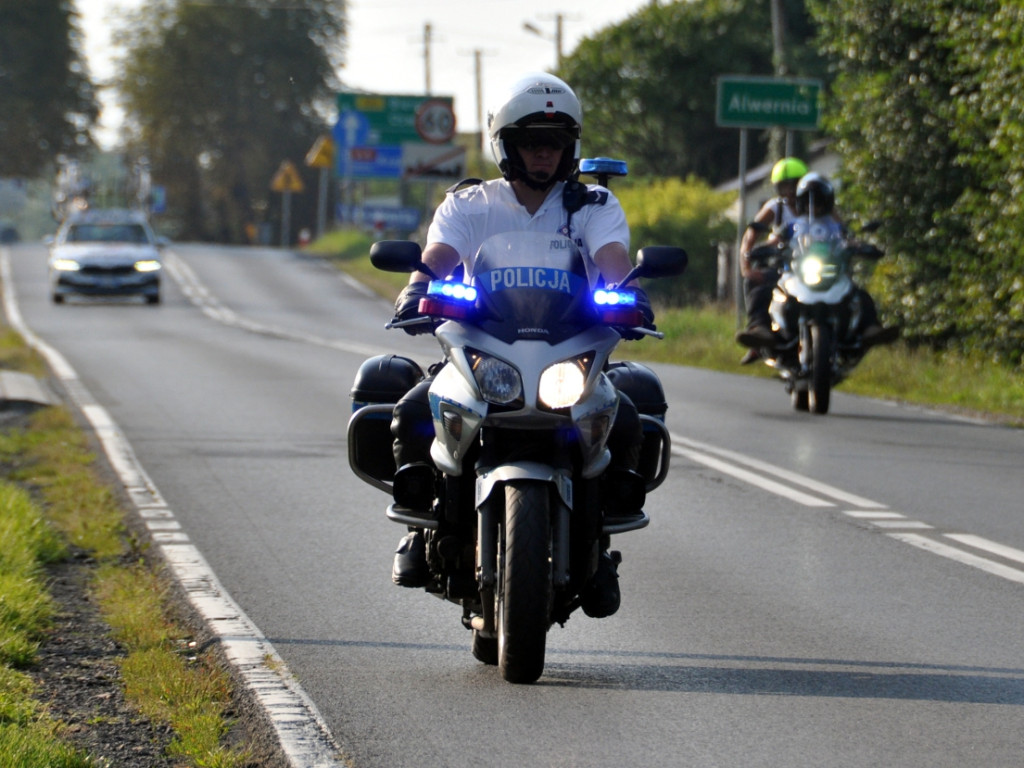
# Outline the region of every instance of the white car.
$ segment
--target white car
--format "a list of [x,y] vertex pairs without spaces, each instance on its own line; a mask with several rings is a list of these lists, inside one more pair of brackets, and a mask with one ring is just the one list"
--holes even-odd
[[54,303],[62,303],[68,294],[113,296],[140,295],[150,304],[160,303],[161,249],[167,240],[156,236],[143,213],[129,210],[113,209],[80,212],[69,216],[60,226],[50,248],[49,265],[51,296]]

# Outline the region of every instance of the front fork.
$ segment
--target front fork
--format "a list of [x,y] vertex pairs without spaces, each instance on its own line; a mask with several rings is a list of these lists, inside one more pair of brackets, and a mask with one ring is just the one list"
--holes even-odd
[[[473,619],[472,626],[488,637],[496,631],[495,604],[495,592],[497,588],[499,560],[498,553],[499,543],[505,521],[505,491],[503,482],[493,482],[493,477],[478,478],[478,495],[482,492],[486,494],[477,504],[478,524],[476,575],[481,598],[481,616]],[[558,477],[563,483],[553,482],[548,496],[552,501],[550,518],[552,529],[552,583],[555,590],[565,589],[569,584],[571,555],[570,540],[571,508],[563,497],[565,485],[571,486],[571,480],[549,469],[548,482]],[[535,469],[526,473],[521,469],[509,472],[507,467],[497,471],[504,477],[520,477],[531,476],[537,479],[543,479]]]

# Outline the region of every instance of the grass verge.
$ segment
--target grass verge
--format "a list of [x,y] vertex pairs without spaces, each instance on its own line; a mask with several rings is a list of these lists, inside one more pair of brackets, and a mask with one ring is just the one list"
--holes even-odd
[[[842,391],[867,396],[911,403],[990,418],[1012,426],[1024,426],[1024,377],[1021,372],[977,357],[973,359],[954,354],[911,349],[901,343],[873,348],[849,378],[840,385]],[[620,345],[617,351],[634,359],[673,363],[761,377],[773,377],[772,369],[760,364],[742,367],[737,363],[744,351],[733,339],[736,326],[734,311],[711,307],[663,310],[656,313],[658,328],[666,333],[665,341],[648,340]]]
[[[231,725],[232,681],[212,652],[197,653],[186,625],[177,621],[167,582],[143,560],[143,547],[129,535],[121,504],[100,475],[86,438],[65,408],[47,407],[27,417],[26,425],[0,431],[0,742],[0,763],[11,768],[102,766],[108,762],[74,746],[63,724],[49,715],[30,674],[38,649],[54,622],[54,603],[47,590],[47,567],[74,553],[91,564],[91,592],[123,653],[119,661],[120,681],[132,708],[154,722],[169,725],[174,734],[167,749],[168,765],[238,768],[252,763],[247,749],[223,743]],[[0,367],[42,370],[42,364],[7,332],[0,337]]]

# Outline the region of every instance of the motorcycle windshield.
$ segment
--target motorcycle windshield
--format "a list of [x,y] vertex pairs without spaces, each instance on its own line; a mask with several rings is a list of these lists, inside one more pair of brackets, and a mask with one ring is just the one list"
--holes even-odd
[[846,270],[846,260],[841,229],[837,222],[831,219],[819,219],[811,218],[800,220],[794,223],[794,269],[804,283],[813,290],[828,290]]
[[520,339],[537,339],[558,343],[595,322],[590,296],[590,282],[586,261],[575,244],[563,235],[532,232],[510,232],[488,238],[479,248],[471,269],[472,281],[478,291],[478,323],[485,331],[507,343]]

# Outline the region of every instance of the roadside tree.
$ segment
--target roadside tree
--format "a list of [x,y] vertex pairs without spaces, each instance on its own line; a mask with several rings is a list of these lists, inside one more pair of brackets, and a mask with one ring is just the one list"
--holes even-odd
[[89,131],[98,114],[94,87],[90,81],[81,48],[81,38],[72,4],[64,0],[0,0],[0,152],[0,177],[36,178],[52,164],[58,154],[77,155],[92,146]]
[[[159,0],[139,9],[122,36],[128,51],[122,63],[121,89],[129,120],[132,145],[151,159],[154,178],[167,187],[169,216],[177,225],[177,236],[228,242],[243,242],[252,225],[274,216],[278,198],[268,187],[280,163],[287,159],[298,165],[317,137],[326,131],[326,113],[338,86],[334,75],[345,34],[344,3],[324,0],[296,0],[285,5],[267,0],[205,4]],[[314,195],[296,195],[292,220],[295,228],[314,222]],[[316,188],[311,179],[306,179],[307,188]]]

